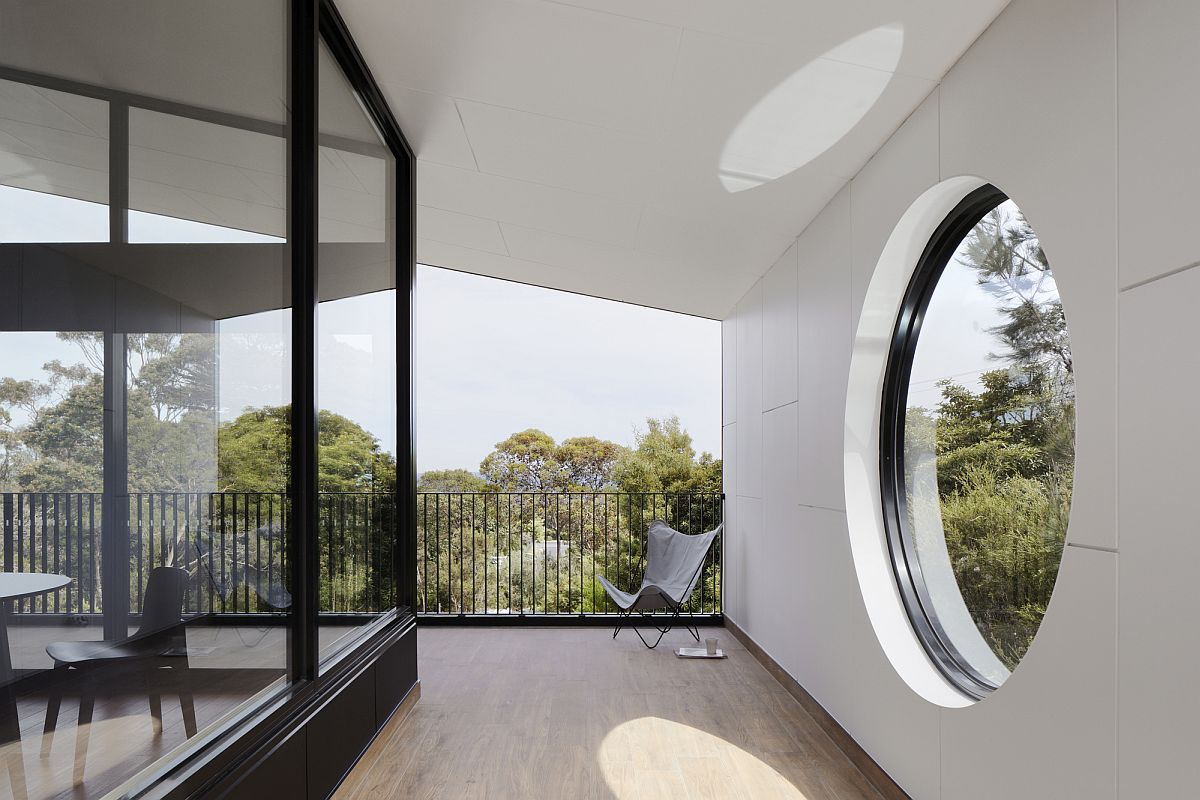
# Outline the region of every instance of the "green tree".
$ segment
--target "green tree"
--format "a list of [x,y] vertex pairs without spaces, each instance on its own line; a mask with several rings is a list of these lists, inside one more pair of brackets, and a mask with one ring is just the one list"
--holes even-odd
[[[86,365],[64,365],[55,359],[42,366],[48,377],[43,381],[18,381],[8,378],[0,380],[0,404],[4,404],[9,424],[6,449],[11,447],[19,468],[9,477],[23,490],[57,491],[98,491],[102,483],[103,455],[103,378]],[[11,427],[11,413],[8,409],[17,410],[29,421],[19,428]]]
[[235,419],[222,425],[218,433],[218,491],[277,492],[286,491],[289,481],[291,419],[289,406],[274,406],[246,411]]
[[480,466],[480,473],[488,483],[503,491],[555,491],[562,483],[561,467],[556,454],[557,447],[554,439],[539,429],[528,429],[514,434],[495,446],[495,450],[484,458]]
[[565,439],[555,450],[555,459],[559,465],[559,486],[566,490],[576,490],[597,491],[611,487],[613,482],[612,471],[625,450],[621,445],[591,436]]
[[[250,492],[282,492],[287,488],[290,459],[290,406],[276,406],[247,411],[234,420],[221,426],[218,437],[218,477],[221,491]],[[322,410],[318,416],[318,452],[319,492],[389,492],[395,490],[396,466],[392,455],[381,450],[377,439],[355,422],[333,412]]]
[[646,431],[635,432],[635,447],[622,453],[614,469],[614,481],[622,492],[656,492],[677,493],[721,491],[721,461],[704,452],[697,458],[690,435],[682,426],[677,415],[660,420],[648,417]]
[[417,491],[427,493],[471,493],[485,491],[488,486],[487,481],[465,469],[450,469],[446,470],[432,470],[422,473],[419,477],[417,485]]
[[993,358],[1025,367],[1044,365],[1066,382],[1073,373],[1073,360],[1064,312],[1045,252],[1035,231],[1021,212],[1011,213],[1002,205],[990,213],[969,234],[958,262],[976,271],[978,284],[1001,302],[1000,310],[1007,320],[989,330],[1003,347],[1005,352],[993,354]]

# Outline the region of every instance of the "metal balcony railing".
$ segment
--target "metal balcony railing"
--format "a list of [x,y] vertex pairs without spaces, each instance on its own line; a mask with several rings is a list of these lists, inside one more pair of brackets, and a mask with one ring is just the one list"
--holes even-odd
[[[644,573],[646,530],[656,518],[687,534],[715,529],[723,518],[723,497],[718,493],[541,492],[537,493],[418,493],[417,498],[416,612],[423,617],[451,618],[596,616],[617,612],[596,578],[602,575],[624,590],[636,590]],[[280,611],[287,598],[288,556],[286,542],[290,505],[281,493],[224,492],[220,493],[143,493],[127,496],[130,609],[139,609],[150,569],[167,565],[183,567],[192,576],[184,607],[188,613],[259,614]],[[103,613],[103,495],[99,493],[25,493],[0,493],[3,528],[2,570],[59,573],[73,578],[71,584],[55,592],[16,601],[12,610],[19,615],[86,617]],[[319,498],[320,612],[327,614],[370,614],[395,606],[395,563],[398,520],[393,495],[377,493],[322,493]],[[706,559],[696,591],[684,610],[695,615],[721,615],[722,540],[718,538]]]
[[[128,495],[129,569],[130,608],[139,609],[149,571],[157,566],[180,566],[192,576],[184,606],[188,613],[256,614],[282,610],[289,603],[286,534],[290,509],[285,495],[278,493],[225,492],[221,493],[144,493]],[[67,575],[73,582],[55,592],[15,602],[15,614],[87,616],[104,612],[101,560],[104,495],[97,493],[1,493],[0,506],[3,522],[3,571],[49,572]],[[393,495],[377,493],[322,493],[319,498],[320,611],[327,613],[361,614],[385,611],[395,605],[394,559],[396,512]]]
[[[715,528],[724,517],[721,493],[524,492],[520,493],[419,493],[417,499],[417,556],[418,613],[426,617],[581,616],[615,614],[617,610],[595,578],[602,575],[622,589],[632,591],[640,585],[645,567],[646,530],[652,520],[661,519],[683,533],[700,533]],[[707,556],[697,588],[684,610],[693,614],[716,615],[721,613],[722,540],[718,538]]]

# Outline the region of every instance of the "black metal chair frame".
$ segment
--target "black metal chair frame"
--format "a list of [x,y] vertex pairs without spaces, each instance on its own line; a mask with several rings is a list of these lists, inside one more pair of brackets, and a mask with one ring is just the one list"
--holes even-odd
[[[666,607],[671,609],[671,614],[662,626],[654,623],[653,627],[660,633],[652,645],[642,634],[638,626],[630,626],[648,649],[655,649],[666,634],[671,631],[677,621],[683,620],[685,627],[698,644],[701,639],[697,626],[690,621],[690,616],[686,617],[682,615],[682,604],[660,591],[658,595],[665,601]],[[627,610],[619,610],[617,624],[612,635],[614,641],[624,625],[632,618],[635,611],[636,600],[634,606]],[[694,591],[695,582],[702,571],[707,558],[707,554],[701,561],[689,584]],[[638,610],[639,616],[644,619],[648,618],[653,619],[654,615],[652,611]]]

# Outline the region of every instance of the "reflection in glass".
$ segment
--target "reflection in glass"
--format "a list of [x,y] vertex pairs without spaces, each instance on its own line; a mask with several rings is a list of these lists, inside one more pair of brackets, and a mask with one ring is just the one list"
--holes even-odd
[[144,241],[180,227],[166,228],[160,221],[164,218],[203,224],[208,231],[227,230],[235,236],[242,232],[282,238],[285,231],[285,141],[280,130],[272,133],[135,108],[129,111],[129,208],[158,217],[139,216],[131,219],[131,241]]
[[1074,467],[1074,375],[1069,336],[1056,283],[1035,231],[1012,201],[1005,201],[982,219],[963,240],[939,279],[923,318],[911,370],[904,435],[905,482],[909,529],[934,616],[960,654],[995,686],[1001,684],[1029,648],[1044,614],[1055,582],[1067,528]]
[[109,234],[108,205],[109,106],[102,100],[7,80],[0,80],[0,242],[76,242],[107,241]]
[[286,2],[123,4],[100,0],[88,4],[26,3],[0,28],[0,333],[0,651],[0,796],[39,798],[103,795],[206,739],[234,711],[260,702],[286,683],[291,577],[288,565],[290,429],[290,262],[286,246]]
[[349,643],[367,624],[395,606],[394,549],[397,525],[396,278],[393,187],[394,159],[328,51],[322,46],[319,63],[320,127],[318,190],[318,420],[320,603],[320,646],[323,661]]

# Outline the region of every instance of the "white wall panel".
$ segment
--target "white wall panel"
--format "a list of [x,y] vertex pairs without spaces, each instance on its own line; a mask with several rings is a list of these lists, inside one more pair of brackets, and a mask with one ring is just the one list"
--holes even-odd
[[888,661],[875,636],[858,587],[843,512],[798,507],[798,529],[803,548],[787,586],[795,585],[800,593],[786,615],[781,615],[789,631],[815,631],[819,637],[782,650],[799,654],[787,668],[891,776],[914,798],[931,800],[939,797],[939,708],[923,700],[905,685]]
[[[796,535],[797,521],[795,497],[797,478],[797,404],[790,403],[763,414],[763,473],[762,527],[757,541],[747,554],[747,573],[754,577],[746,586],[747,599],[751,608],[764,609],[760,620],[781,617],[780,610],[795,608],[796,567],[803,555]],[[794,633],[786,626],[770,624],[762,628],[766,640],[759,643],[770,650],[795,646]]]
[[1200,180],[1200,105],[1195,100],[1196,88],[1200,83],[1200,58],[1197,54],[1197,33],[1200,29],[1200,3],[1175,0],[1141,0],[1118,3],[1119,211],[1120,283],[1125,286],[1200,262],[1200,250],[1195,239],[1196,187]]
[[[736,406],[737,388],[736,377],[737,325],[736,314],[722,321],[722,420],[724,426],[736,422]],[[734,462],[726,456],[731,467]]]
[[[1059,288],[1071,335],[1077,387],[1077,463],[1069,541],[1115,548],[1116,447],[1114,442],[1116,401],[1116,260],[1115,5],[1111,2],[1071,0],[1049,4],[1035,0],[1016,0],[981,37],[945,79],[941,91],[941,166],[943,176],[976,175],[992,182],[1012,197],[1038,232]],[[1014,58],[1014,43],[1019,43],[1020,58]]]
[[1200,350],[1197,346],[1196,308],[1200,293],[1200,269],[1193,269],[1123,293],[1121,300],[1121,354],[1120,499],[1121,548],[1119,642],[1120,785],[1122,798],[1195,796],[1200,780],[1200,760],[1197,755],[1200,694],[1194,687],[1200,656],[1200,582],[1196,579],[1200,558],[1200,537],[1197,533],[1196,494],[1200,479],[1200,438],[1196,398],[1200,396]]
[[798,240],[799,279],[798,283],[799,471],[797,503],[832,509],[844,509],[845,497],[842,464],[844,415],[848,373],[852,341],[851,298],[850,188],[846,186]]
[[[1052,599],[1038,634],[1022,662],[998,691],[985,700],[962,709],[942,709],[942,796],[944,800],[1007,800],[1014,797],[1028,797],[1097,800],[1115,797],[1116,719],[1117,555],[1110,552],[1067,546]],[[1167,796],[1148,792],[1139,797]]]
[[934,91],[869,162],[851,183],[852,233],[853,321],[857,322],[872,274],[885,245],[901,216],[923,192],[939,181],[938,150],[938,91]]
[[735,590],[728,599],[731,619],[748,630],[768,624],[775,613],[769,602],[773,598],[768,594],[751,591],[751,586],[757,579],[752,567],[761,562],[761,535],[763,524],[762,499],[740,496],[736,500],[735,518],[732,532],[726,541],[725,566],[727,573],[727,584],[732,581]]
[[738,428],[738,493],[743,496],[762,498],[762,373],[763,369],[762,322],[762,285],[759,281],[737,306],[737,408],[741,409]]
[[794,242],[773,266],[763,279],[763,411],[797,401],[797,252]]
[[722,599],[723,611],[733,619],[737,619],[740,610],[735,599],[738,595],[736,583],[737,561],[738,554],[733,545],[736,540],[738,518],[736,482],[738,471],[736,467],[737,433],[735,424],[729,424],[722,428],[722,455],[723,461],[722,480],[724,496],[723,505],[723,542],[724,552],[723,595]]
[[[1196,5],[1162,0],[1015,0],[954,67],[940,86],[797,240],[796,508],[789,512],[784,497],[792,463],[782,452],[791,419],[769,411],[757,431],[736,431],[735,477],[739,539],[733,550],[740,581],[736,620],[821,702],[914,798],[1125,798],[1193,796],[1199,783],[1200,695],[1190,689],[1200,654],[1196,570],[1200,555],[1192,496],[1200,479],[1200,427],[1195,423],[1200,367],[1194,320],[1200,296],[1200,268],[1178,271],[1200,260],[1192,233],[1191,187],[1200,175],[1200,113],[1186,98],[1200,76],[1193,40],[1200,21]],[[892,669],[867,615],[848,541],[838,440],[822,438],[831,427],[841,434],[849,353],[863,298],[884,245],[905,210],[930,186],[961,174],[994,182],[1022,207],[1042,239],[1061,291],[1072,337],[1078,388],[1077,469],[1069,541],[1055,593],[1039,634],[1021,665],[994,696],[962,709],[944,709],[919,698]],[[775,395],[767,333],[773,326],[769,280],[738,305],[736,399],[740,415],[755,398],[766,409]],[[747,360],[758,386],[741,373]]]

